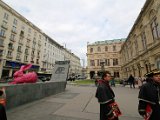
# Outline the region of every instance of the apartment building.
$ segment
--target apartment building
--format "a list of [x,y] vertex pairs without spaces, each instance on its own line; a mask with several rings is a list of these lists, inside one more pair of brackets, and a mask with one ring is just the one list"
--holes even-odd
[[64,60],[69,60],[70,61],[69,76],[68,77],[72,76],[76,76],[75,77],[79,75],[82,75],[82,67],[80,63],[80,58],[75,55],[75,54],[70,51],[66,49],[64,49]]
[[68,51],[62,46],[53,39],[51,38],[42,31],[36,26],[9,6],[2,1],[0,0],[0,78],[7,76],[12,76],[15,71],[19,69],[21,65],[23,65],[31,63],[32,65],[31,71],[40,71],[51,72],[54,66],[56,60],[57,61],[61,61],[65,60],[65,55],[66,53],[71,55],[70,60],[76,63],[76,65],[72,64],[77,67],[78,66],[80,66],[80,59],[75,55]]
[[121,69],[120,62],[120,56],[119,52],[125,40],[126,39],[115,39],[113,40],[97,41],[94,43],[89,44],[88,42],[87,49],[87,72],[88,78],[92,78],[91,79],[95,76],[99,76],[102,70],[107,70],[111,72],[111,74],[117,78],[119,78],[121,77],[120,73]]
[[62,46],[50,37],[48,35],[44,34],[45,38],[44,44],[43,47],[44,47],[43,50],[42,65],[41,71],[46,72],[50,72],[48,73],[52,72],[53,69],[55,64],[55,61],[62,61],[64,60],[64,56],[63,52],[64,50],[63,46]]
[[159,69],[160,71],[160,1],[158,0],[146,0],[146,1],[143,7],[134,24],[125,42],[122,47],[122,48],[120,52],[121,56],[122,70],[122,78],[126,78],[129,77],[130,74],[134,75],[136,77],[143,77],[145,73],[149,72],[155,69]]
[[32,63],[33,65],[31,69],[35,71],[38,71],[40,67],[41,56],[41,52],[42,40],[43,42],[45,38],[43,35],[42,31],[25,18],[15,11],[10,7],[4,3],[5,2],[0,1],[0,48],[0,76],[4,77],[5,76],[12,76],[12,75],[20,66],[25,64]]

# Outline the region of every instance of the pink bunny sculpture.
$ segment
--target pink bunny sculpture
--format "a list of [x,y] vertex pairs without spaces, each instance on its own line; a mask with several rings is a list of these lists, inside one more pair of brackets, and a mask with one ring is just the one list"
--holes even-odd
[[37,81],[38,77],[36,73],[35,72],[31,72],[24,74],[23,72],[31,68],[32,64],[27,64],[29,65],[22,65],[20,69],[21,70],[16,71],[13,75],[13,79],[14,78],[12,82],[11,83],[11,84],[15,84],[28,83],[35,83]]

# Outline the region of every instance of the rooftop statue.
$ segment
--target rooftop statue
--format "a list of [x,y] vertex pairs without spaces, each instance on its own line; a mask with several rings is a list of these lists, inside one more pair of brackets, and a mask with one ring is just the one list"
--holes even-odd
[[31,68],[32,66],[32,64],[27,64],[29,65],[22,65],[20,69],[21,70],[16,71],[13,75],[13,82],[12,80],[11,84],[15,84],[28,83],[35,83],[37,81],[38,77],[36,73],[35,72],[31,72],[24,74],[24,70],[25,71]]

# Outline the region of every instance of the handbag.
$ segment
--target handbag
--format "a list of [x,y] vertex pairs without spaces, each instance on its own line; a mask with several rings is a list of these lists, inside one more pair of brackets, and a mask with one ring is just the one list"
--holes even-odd
[[114,102],[110,104],[110,106],[113,112],[114,116],[118,117],[118,116],[122,115],[122,114],[119,108],[117,103],[115,102]]
[[152,113],[152,109],[150,105],[148,104],[147,103],[146,109],[146,113],[144,117],[144,120],[149,120],[149,118],[150,118]]

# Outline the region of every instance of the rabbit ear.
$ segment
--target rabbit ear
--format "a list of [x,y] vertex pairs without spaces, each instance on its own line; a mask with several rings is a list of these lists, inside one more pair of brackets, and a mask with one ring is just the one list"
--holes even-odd
[[27,70],[31,68],[32,64],[27,64],[29,65],[25,65],[21,66],[20,70],[23,71]]

